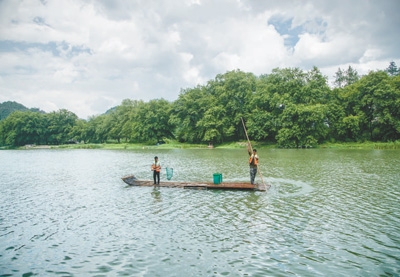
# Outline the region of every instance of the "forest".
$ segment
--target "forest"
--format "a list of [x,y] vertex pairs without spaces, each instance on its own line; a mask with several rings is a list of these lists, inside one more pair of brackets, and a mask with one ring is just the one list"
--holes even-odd
[[343,70],[339,68],[335,75],[334,87],[329,86],[327,77],[322,75],[317,66],[306,72],[298,68],[276,68],[269,74],[257,76],[252,73],[235,70],[220,74],[205,84],[181,90],[177,99],[172,102],[162,99],[156,99],[148,101],[126,99],[118,106],[101,115],[92,116],[86,120],[80,119],[73,113],[65,109],[46,113],[36,109],[16,110],[0,119],[0,146],[16,147],[28,144],[45,145],[56,145],[70,143],[103,143],[110,142],[145,143],[154,144],[161,141],[172,140],[189,143],[211,143],[215,144],[245,140],[245,135],[241,119],[245,121],[248,134],[251,140],[273,144],[286,148],[313,147],[325,142],[361,142],[365,141],[384,142],[392,142],[400,139],[400,71],[392,61],[386,70],[370,71],[367,75],[361,76],[351,66]]

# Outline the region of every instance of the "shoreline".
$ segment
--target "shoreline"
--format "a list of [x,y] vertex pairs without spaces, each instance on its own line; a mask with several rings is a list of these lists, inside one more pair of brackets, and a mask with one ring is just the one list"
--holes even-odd
[[[85,144],[81,143],[75,144],[53,145],[27,145],[19,147],[0,147],[0,150],[24,150],[47,149],[94,149],[117,150],[155,149],[239,149],[246,148],[247,142],[240,141],[236,142],[215,145],[211,146],[206,144],[190,144],[173,142],[157,145],[134,143],[91,143]],[[379,149],[396,150],[400,149],[400,141],[394,142],[363,142],[357,143],[353,142],[343,143],[344,142],[336,143],[327,143],[321,144],[316,147],[300,148],[283,148],[279,147],[275,144],[268,144],[260,142],[252,142],[253,147],[260,149],[309,149],[307,150],[316,149]]]

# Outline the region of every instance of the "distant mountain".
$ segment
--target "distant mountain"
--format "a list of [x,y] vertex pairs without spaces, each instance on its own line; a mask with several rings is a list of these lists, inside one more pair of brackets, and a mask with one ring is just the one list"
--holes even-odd
[[7,102],[0,103],[0,120],[4,119],[10,114],[15,111],[29,111],[43,113],[46,113],[38,108],[28,108],[21,104],[14,101],[5,101]]
[[104,114],[109,114],[113,112],[117,109],[116,105],[115,107],[113,107],[107,110]]

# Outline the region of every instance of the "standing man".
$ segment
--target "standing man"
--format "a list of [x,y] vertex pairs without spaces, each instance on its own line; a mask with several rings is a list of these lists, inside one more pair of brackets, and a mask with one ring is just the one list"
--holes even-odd
[[[159,185],[160,180],[161,164],[158,160],[158,158],[156,155],[154,158],[154,161],[151,167],[151,169],[153,172],[153,174],[154,184],[158,184]],[[157,183],[156,181],[157,178]]]
[[250,156],[249,160],[250,170],[250,176],[251,184],[254,184],[255,177],[257,173],[258,167],[258,159],[259,159],[257,154],[257,150],[255,149],[253,149],[253,153],[251,153],[250,146],[249,144],[248,147],[248,152]]

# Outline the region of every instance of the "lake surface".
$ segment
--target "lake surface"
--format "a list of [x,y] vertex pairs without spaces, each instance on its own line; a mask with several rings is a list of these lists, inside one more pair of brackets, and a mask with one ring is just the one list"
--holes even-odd
[[120,180],[123,175],[134,174],[140,179],[151,179],[150,166],[156,154],[164,167],[160,178],[166,179],[165,166],[174,168],[173,180],[212,181],[214,172],[223,173],[223,181],[249,181],[248,156],[244,149],[106,150],[15,150],[0,151],[0,276],[323,276],[400,276],[400,150],[335,150],[325,149],[291,150],[259,150],[261,172],[264,180],[272,185],[267,192],[207,190],[191,190],[175,188],[129,187]]

